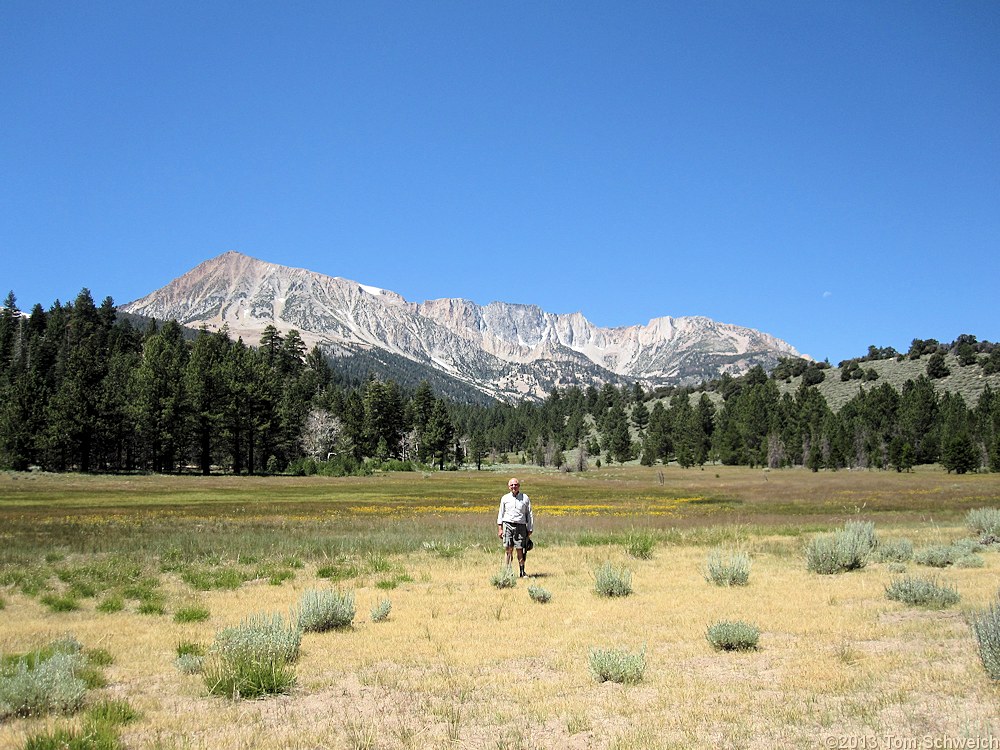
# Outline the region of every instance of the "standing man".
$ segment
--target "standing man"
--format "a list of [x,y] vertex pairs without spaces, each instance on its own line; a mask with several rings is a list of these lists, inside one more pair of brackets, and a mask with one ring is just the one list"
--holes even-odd
[[520,481],[516,478],[510,478],[508,485],[510,491],[501,498],[497,521],[497,536],[502,539],[506,554],[507,569],[511,569],[513,550],[517,548],[517,554],[520,570],[520,577],[525,577],[525,552],[530,536],[533,531],[533,517],[530,500],[526,494],[520,492]]

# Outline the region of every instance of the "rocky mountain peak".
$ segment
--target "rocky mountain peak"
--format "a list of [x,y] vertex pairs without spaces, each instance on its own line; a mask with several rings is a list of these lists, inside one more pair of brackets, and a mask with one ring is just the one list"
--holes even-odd
[[757,364],[771,368],[780,357],[799,356],[792,346],[768,334],[699,317],[657,317],[647,324],[616,328],[597,328],[580,313],[552,314],[535,305],[492,302],[484,307],[465,299],[438,299],[412,304],[395,292],[337,277],[260,261],[232,250],[202,263],[160,289],[121,307],[126,312],[217,330],[226,324],[233,335],[255,344],[266,326],[273,325],[282,333],[296,328],[308,346],[317,345],[332,357],[348,357],[362,351],[390,353],[456,378],[491,396],[507,400],[544,397],[552,387],[638,380],[648,386],[696,383],[728,372],[737,376]]

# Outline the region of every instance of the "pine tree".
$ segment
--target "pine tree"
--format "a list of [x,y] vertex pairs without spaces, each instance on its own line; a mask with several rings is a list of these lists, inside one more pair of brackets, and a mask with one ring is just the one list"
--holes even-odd
[[131,385],[132,391],[133,416],[141,443],[142,456],[146,464],[155,472],[169,472],[174,470],[187,442],[186,431],[189,405],[184,388],[184,375],[188,354],[180,327],[175,321],[170,321],[160,330],[147,337],[144,343],[141,362],[133,372]]
[[633,458],[632,443],[627,420],[624,410],[619,403],[615,403],[609,410],[605,419],[604,428],[604,443],[609,459],[621,463],[625,463]]
[[365,449],[368,455],[374,455],[374,449],[381,443],[385,458],[399,457],[404,424],[404,413],[401,395],[394,381],[381,381],[373,377],[366,384],[363,400],[364,408],[364,439]]
[[210,474],[216,444],[220,438],[226,403],[229,399],[226,387],[224,364],[227,350],[231,345],[227,332],[212,334],[202,327],[194,341],[185,370],[185,390],[190,403],[191,433],[200,470],[203,475]]
[[98,403],[101,385],[107,363],[106,334],[89,290],[83,289],[63,316],[49,318],[49,325],[61,328],[56,333],[60,338],[54,373],[55,379],[54,393],[47,406],[45,446],[48,460],[56,469],[63,470],[74,468],[82,472],[91,471],[95,450],[95,439],[98,428]]
[[940,379],[950,375],[950,370],[947,366],[945,359],[944,354],[939,352],[934,352],[929,358],[926,370],[927,376],[932,379]]
[[632,422],[640,432],[645,431],[649,424],[650,413],[648,408],[644,402],[640,400],[635,403],[632,409],[631,416]]
[[443,470],[449,457],[454,430],[446,404],[443,400],[435,400],[433,408],[424,433],[424,443],[427,456]]

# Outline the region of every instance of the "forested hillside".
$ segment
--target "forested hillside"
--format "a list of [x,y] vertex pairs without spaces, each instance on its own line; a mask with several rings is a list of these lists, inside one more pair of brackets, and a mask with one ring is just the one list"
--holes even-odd
[[71,303],[21,312],[12,293],[0,313],[0,468],[20,470],[36,467],[51,471],[294,473],[347,473],[430,464],[440,468],[511,459],[578,471],[601,462],[676,462],[685,466],[715,462],[774,467],[801,465],[814,469],[867,468],[906,470],[917,464],[940,463],[949,471],[1000,470],[1000,347],[967,336],[947,345],[917,339],[907,354],[872,347],[868,355],[835,368],[802,360],[782,360],[770,375],[758,367],[742,378],[725,377],[702,386],[646,393],[640,385],[554,389],[542,403],[488,404],[455,403],[437,395],[427,381],[409,389],[386,377],[351,378],[333,368],[316,347],[308,352],[298,334],[268,329],[257,348],[232,339],[226,330],[186,337],[177,322],[136,324],[117,314],[109,297],[98,307],[86,289]]

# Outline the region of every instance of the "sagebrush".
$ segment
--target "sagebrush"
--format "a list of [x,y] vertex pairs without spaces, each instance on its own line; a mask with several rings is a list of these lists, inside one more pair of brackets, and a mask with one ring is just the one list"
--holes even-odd
[[552,597],[551,592],[539,585],[531,585],[528,589],[529,597],[534,601],[540,603],[548,603]]
[[816,537],[809,542],[806,549],[807,567],[809,571],[821,574],[834,574],[864,568],[878,544],[873,522],[848,521],[843,528],[830,535]]
[[513,571],[510,567],[503,565],[497,572],[492,575],[491,580],[491,584],[498,589],[512,588],[516,586],[517,579]]
[[623,684],[634,684],[640,682],[644,675],[646,667],[645,646],[639,651],[634,653],[627,650],[614,648],[606,649],[591,649],[589,655],[589,665],[591,673],[598,682],[604,682],[608,681]]
[[955,587],[939,584],[936,579],[911,576],[904,576],[895,579],[885,587],[886,595],[888,599],[912,605],[935,609],[941,609],[957,604],[961,597]]
[[971,614],[970,624],[977,643],[980,659],[989,677],[994,680],[1000,680],[1000,595],[985,609]]
[[742,621],[727,621],[716,622],[707,628],[706,638],[714,649],[726,651],[749,651],[757,648],[760,634],[760,629],[756,625]]
[[306,632],[322,632],[349,627],[353,621],[356,611],[353,592],[344,592],[333,590],[309,590],[304,593],[299,602],[296,617],[299,628]]
[[965,520],[966,525],[972,532],[977,534],[981,537],[990,537],[1000,541],[1000,508],[990,507],[985,507],[968,511]]
[[747,553],[739,551],[727,553],[720,549],[715,549],[709,555],[705,565],[704,574],[707,581],[719,586],[744,586],[748,584],[751,567],[751,559]]
[[204,663],[202,672],[205,683],[210,693],[235,699],[260,697],[264,695],[288,692],[295,683],[295,675],[291,664],[297,659],[303,631],[295,625],[288,623],[279,615],[251,615],[239,625],[219,631]]
[[371,621],[375,623],[385,622],[388,618],[392,608],[391,600],[387,599],[382,599],[377,605],[372,608],[370,613]]
[[608,597],[617,597],[628,596],[633,592],[631,580],[633,575],[630,570],[624,567],[615,567],[610,562],[606,562],[594,571],[595,590],[598,595]]
[[51,643],[43,649],[24,655],[5,658],[0,667],[0,720],[12,717],[42,716],[48,713],[73,713],[82,705],[88,686],[86,677],[87,661],[78,642],[73,639],[65,639]]

